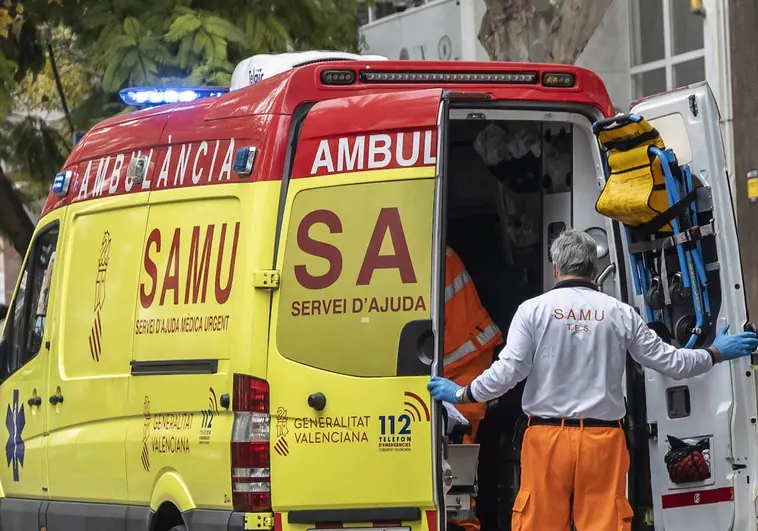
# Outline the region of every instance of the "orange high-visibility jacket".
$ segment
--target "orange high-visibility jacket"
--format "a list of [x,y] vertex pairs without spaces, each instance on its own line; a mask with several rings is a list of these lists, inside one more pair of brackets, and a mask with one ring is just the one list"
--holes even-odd
[[[444,375],[459,385],[466,386],[492,364],[494,348],[504,341],[502,333],[482,305],[473,282],[459,256],[448,245],[446,252],[445,320],[444,337]],[[463,404],[456,406],[471,424],[475,433],[479,420],[483,418],[486,408],[486,404]]]

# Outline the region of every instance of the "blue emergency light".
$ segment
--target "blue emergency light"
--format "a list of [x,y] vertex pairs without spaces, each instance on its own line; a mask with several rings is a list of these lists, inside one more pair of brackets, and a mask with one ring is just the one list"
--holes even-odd
[[64,197],[68,192],[73,172],[70,170],[63,172],[61,172],[55,175],[52,186],[52,191],[56,196],[60,197]]
[[191,102],[197,99],[206,98],[218,97],[228,92],[228,89],[223,87],[130,87],[132,88],[122,89],[119,94],[123,102],[131,106],[153,106],[172,103],[185,102]]

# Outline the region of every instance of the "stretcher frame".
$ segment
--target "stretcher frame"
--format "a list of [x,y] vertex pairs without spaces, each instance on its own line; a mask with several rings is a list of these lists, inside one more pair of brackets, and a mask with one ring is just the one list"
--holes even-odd
[[[690,291],[695,318],[695,322],[690,335],[683,348],[692,348],[704,334],[704,327],[711,317],[710,298],[708,292],[708,284],[701,243],[701,238],[715,235],[712,222],[702,227],[698,225],[697,194],[691,170],[688,165],[679,165],[673,150],[650,145],[646,150],[652,164],[656,158],[661,166],[669,208],[648,222],[635,227],[623,224],[628,246],[632,277],[635,293],[644,298],[645,315],[649,323],[666,324],[650,306],[645,296],[651,288],[650,270],[653,251],[660,251],[661,270],[660,275],[663,284],[664,308],[671,306],[666,265],[666,251],[674,246],[676,250],[683,288]],[[642,117],[630,113],[594,122],[593,132],[597,137],[601,131],[642,121]],[[672,229],[671,235],[656,238],[668,222]],[[610,178],[612,171],[605,156],[604,169],[606,179]],[[601,141],[601,147],[606,151]]]

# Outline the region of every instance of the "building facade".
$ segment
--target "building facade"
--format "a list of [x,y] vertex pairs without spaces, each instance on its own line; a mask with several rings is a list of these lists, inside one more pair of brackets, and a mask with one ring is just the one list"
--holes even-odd
[[[597,72],[605,82],[614,104],[619,111],[626,111],[635,99],[707,79],[719,103],[728,167],[733,168],[731,88],[729,57],[728,0],[613,0],[601,23],[576,63]],[[366,9],[361,34],[365,53],[384,55],[390,59],[467,60],[489,60],[477,37],[480,23],[485,11],[484,0],[398,0],[374,3],[373,9]]]

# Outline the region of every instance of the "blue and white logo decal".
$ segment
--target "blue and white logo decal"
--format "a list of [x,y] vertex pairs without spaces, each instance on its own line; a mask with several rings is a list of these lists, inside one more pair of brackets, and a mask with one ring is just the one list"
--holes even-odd
[[19,465],[23,467],[25,448],[24,442],[22,438],[22,433],[25,426],[25,416],[23,404],[19,404],[19,390],[13,390],[13,404],[7,406],[6,421],[6,426],[8,433],[8,440],[6,444],[6,453],[7,465],[13,467],[13,482],[19,482]]

